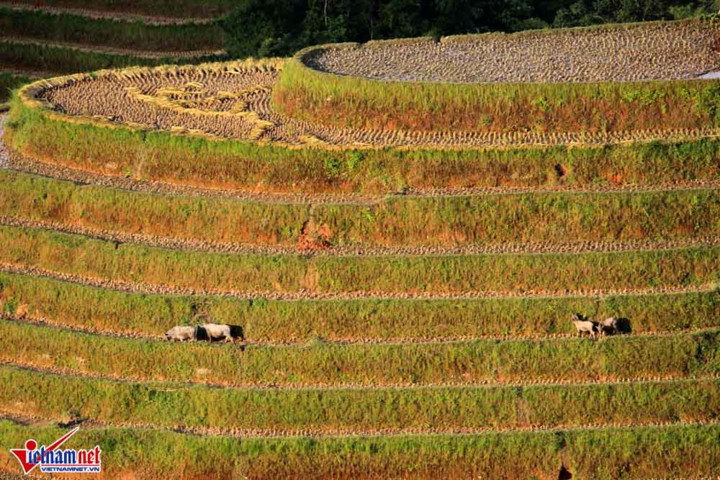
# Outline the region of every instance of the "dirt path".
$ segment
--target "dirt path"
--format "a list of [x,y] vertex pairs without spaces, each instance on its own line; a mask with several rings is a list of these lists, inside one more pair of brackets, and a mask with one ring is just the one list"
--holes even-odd
[[[331,438],[394,436],[419,436],[462,435],[466,436],[498,433],[603,430],[621,428],[656,428],[681,425],[690,426],[711,426],[720,425],[720,420],[706,421],[687,421],[660,423],[613,422],[578,425],[560,425],[528,427],[492,428],[453,428],[433,427],[396,429],[398,428],[370,429],[363,430],[338,428],[330,429],[320,429],[314,428],[281,430],[269,429],[254,429],[187,427],[183,426],[163,427],[150,424],[127,422],[115,422],[111,423],[90,419],[82,419],[80,424],[86,429],[93,428],[103,429],[108,428],[127,428],[160,431],[170,431],[178,433],[202,436],[241,438],[285,438],[298,437]],[[36,415],[29,415],[18,406],[0,406],[0,418],[34,425],[60,424],[61,420],[57,418],[47,418]]]
[[[720,425],[720,420],[716,421],[659,423],[648,423],[641,425],[624,424],[610,425],[569,426],[565,427],[534,428],[529,431],[551,432],[601,431],[605,430],[635,428],[658,429],[676,426],[713,426]],[[5,420],[20,425],[33,427],[58,426],[65,429],[65,424],[57,419],[50,419],[17,411],[0,408],[0,420]],[[123,427],[128,428],[158,431],[171,431],[177,433],[214,437],[222,437],[235,438],[239,435],[231,435],[210,431],[204,435],[185,429],[170,429],[147,425],[139,426]],[[113,424],[105,423],[90,419],[79,419],[80,423],[85,430],[102,430],[110,428],[123,428]],[[321,435],[322,438],[348,438],[363,437],[386,436],[382,434],[367,434],[359,433],[339,435]],[[447,435],[443,433],[435,433],[431,431],[426,433],[399,434],[403,436],[432,436]],[[449,433],[453,435],[474,435],[486,433],[491,433],[495,431],[483,430],[476,433]],[[313,435],[298,435],[304,437],[313,437]],[[288,438],[286,434],[279,438]],[[522,431],[518,428],[511,431]],[[263,437],[270,439],[277,437]]]
[[402,390],[459,389],[478,389],[540,387],[577,387],[606,385],[623,385],[649,383],[676,383],[719,380],[720,374],[710,375],[684,376],[662,375],[615,378],[609,376],[599,380],[565,380],[561,379],[545,380],[497,381],[474,381],[439,383],[381,383],[363,384],[347,383],[279,384],[218,382],[206,381],[170,381],[163,379],[146,379],[103,374],[69,368],[52,367],[6,357],[0,352],[0,367],[10,367],[25,371],[75,379],[90,379],[128,384],[145,384],[158,387],[169,386],[187,388],[201,386],[241,391],[291,391],[295,392],[310,391],[357,391]]
[[720,236],[695,237],[675,240],[649,240],[618,242],[529,243],[525,244],[504,243],[472,245],[453,247],[413,246],[356,246],[340,247],[326,246],[314,248],[310,246],[285,246],[216,242],[201,240],[189,240],[103,230],[54,222],[35,221],[0,215],[0,225],[56,231],[121,244],[139,244],[161,249],[203,252],[266,255],[301,255],[307,257],[325,256],[342,257],[413,256],[456,256],[498,254],[575,254],[592,253],[669,250],[720,245]]
[[54,279],[87,286],[134,293],[191,296],[213,296],[246,299],[291,300],[345,300],[370,298],[376,299],[457,299],[500,298],[551,298],[638,295],[702,292],[715,289],[718,285],[714,283],[691,287],[655,287],[639,289],[601,290],[534,291],[513,292],[503,291],[471,291],[446,294],[430,292],[409,292],[391,295],[386,292],[366,291],[335,293],[321,293],[305,290],[299,290],[295,292],[221,290],[217,289],[195,289],[158,284],[138,283],[64,273],[38,267],[18,264],[0,263],[0,271]]
[[[392,346],[415,345],[458,345],[474,343],[484,341],[523,341],[546,342],[579,341],[583,339],[572,333],[565,333],[549,334],[545,333],[534,335],[503,335],[499,336],[483,335],[472,337],[428,337],[384,338],[354,338],[342,340],[325,340],[324,345],[343,346],[370,346],[375,345]],[[162,334],[152,335],[141,333],[122,333],[117,331],[83,327],[59,322],[43,317],[32,315],[25,315],[21,317],[0,313],[0,320],[20,324],[27,324],[57,330],[63,330],[100,337],[164,341]],[[718,331],[720,324],[715,327],[659,331],[635,333],[627,337],[619,336],[619,338],[689,336]],[[303,348],[307,347],[307,342],[278,342],[256,341],[249,339],[242,348]],[[236,344],[216,343],[212,346],[219,348],[235,348]]]

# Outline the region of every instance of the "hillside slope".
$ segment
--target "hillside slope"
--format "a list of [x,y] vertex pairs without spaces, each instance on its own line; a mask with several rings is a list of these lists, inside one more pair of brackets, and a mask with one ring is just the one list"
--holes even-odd
[[[297,58],[122,69],[41,80],[20,89],[5,121],[0,166],[0,444],[19,449],[29,437],[47,443],[80,425],[68,446],[103,448],[103,478],[492,478],[585,479],[709,478],[720,471],[720,117],[717,113],[718,80],[696,78],[703,70],[720,68],[709,48],[694,56],[676,57],[667,45],[654,51],[656,67],[640,70],[642,57],[621,59],[631,82],[602,71],[580,74],[570,59],[566,71],[552,72],[566,82],[496,83],[415,82],[407,78],[427,73],[401,53],[416,40],[386,44],[400,80],[388,63],[372,78],[323,72]],[[453,128],[422,129],[445,121],[428,113],[460,90],[466,100],[508,104],[531,125],[507,122],[501,127],[465,117]],[[670,44],[685,45],[716,30],[716,23],[698,22],[603,27],[603,32],[631,49],[660,28]],[[168,329],[212,322],[235,326],[225,342],[165,340]],[[601,125],[602,114],[586,116],[591,106],[622,109],[632,121]],[[597,28],[530,34],[534,42],[571,36],[596,38]],[[387,103],[381,127],[360,110],[374,97]],[[541,91],[548,92],[546,111],[522,109]],[[19,472],[7,449],[0,449],[0,471]],[[282,111],[292,97],[307,102],[308,110]],[[398,115],[419,119],[413,105],[428,109],[415,124],[396,122]],[[469,43],[496,42],[495,36],[471,36]],[[459,54],[467,43],[455,38],[449,53]],[[551,108],[564,112],[566,123],[555,123]],[[586,120],[590,130],[569,128]],[[356,81],[369,89],[351,92]]]

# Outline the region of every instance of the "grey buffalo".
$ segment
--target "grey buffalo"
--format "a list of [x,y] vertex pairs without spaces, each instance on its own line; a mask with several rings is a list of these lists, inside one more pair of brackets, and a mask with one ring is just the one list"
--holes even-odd
[[172,341],[180,341],[193,340],[195,337],[195,327],[187,326],[176,326],[165,332],[165,340]]
[[574,313],[571,320],[573,324],[576,329],[578,335],[582,335],[584,333],[589,333],[594,339],[598,330],[598,324],[594,322],[582,319],[581,315]]
[[169,330],[165,334],[165,340],[180,341],[187,341],[191,340],[212,342],[219,341],[231,342],[238,339],[244,340],[244,335],[242,327],[237,325],[232,325],[209,323],[195,326],[176,326]]
[[224,341],[228,342],[233,341],[233,337],[231,334],[231,329],[229,325],[223,324],[206,323],[200,326],[206,331],[209,341]]
[[614,335],[620,332],[619,331],[618,320],[614,317],[609,317],[599,323],[600,332],[604,335]]

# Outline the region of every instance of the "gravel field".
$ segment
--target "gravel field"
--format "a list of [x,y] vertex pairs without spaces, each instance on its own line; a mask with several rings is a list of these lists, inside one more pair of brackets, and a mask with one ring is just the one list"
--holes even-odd
[[516,34],[492,34],[443,38],[438,43],[429,38],[403,42],[372,42],[364,45],[322,49],[311,52],[305,59],[308,66],[325,72],[383,80],[458,83],[570,82],[633,81],[681,79],[695,78],[719,67],[718,37],[720,25],[710,22],[694,23],[678,23],[648,24],[553,31],[527,32]]

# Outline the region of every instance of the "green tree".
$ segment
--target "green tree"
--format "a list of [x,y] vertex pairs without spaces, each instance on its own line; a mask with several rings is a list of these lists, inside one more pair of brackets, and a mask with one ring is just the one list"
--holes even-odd
[[225,30],[227,39],[227,50],[229,55],[236,58],[287,55],[299,47],[298,39],[300,32],[300,22],[297,20],[305,17],[305,0],[239,0],[238,5],[221,22],[221,27]]
[[555,17],[554,26],[561,27],[589,25],[607,23],[644,21],[664,19],[684,18],[717,12],[717,2],[713,0],[702,0],[693,2],[669,0],[580,0],[568,7],[560,9]]

